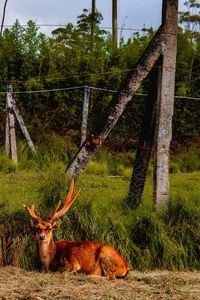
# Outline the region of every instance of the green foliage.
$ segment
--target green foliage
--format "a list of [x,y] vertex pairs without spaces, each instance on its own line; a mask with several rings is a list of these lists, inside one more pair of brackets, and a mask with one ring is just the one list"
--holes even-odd
[[14,172],[16,171],[16,167],[17,167],[15,163],[4,154],[0,153],[0,172],[7,173]]
[[172,160],[170,163],[170,169],[172,173],[183,172],[190,172],[199,171],[200,169],[200,151],[196,144],[191,144],[187,149],[178,154],[172,156]]
[[[57,89],[62,88],[87,85],[117,90],[126,82],[133,70],[139,58],[155,33],[152,28],[146,29],[140,33],[136,32],[126,41],[121,37],[117,51],[112,52],[112,41],[110,33],[100,28],[103,17],[100,12],[96,12],[94,21],[89,10],[84,9],[77,19],[77,24],[68,23],[65,27],[55,29],[49,37],[39,32],[39,29],[33,21],[29,21],[26,28],[22,27],[17,20],[11,29],[5,29],[0,41],[0,61],[1,65],[0,76],[0,90],[5,91],[5,82],[13,79],[14,91],[29,90]],[[83,88],[78,90],[66,91],[45,92],[37,94],[25,94],[15,95],[16,100],[34,142],[39,142],[51,134],[56,134],[66,137],[73,132],[73,142],[78,146],[82,111]],[[185,30],[180,27],[178,31],[178,47],[176,81],[176,93],[180,96],[190,96],[199,97],[199,82],[200,40],[191,35],[191,30]],[[144,108],[144,98],[138,95],[128,106],[125,112],[120,119],[106,141],[107,146],[113,150],[128,150],[136,145],[141,126],[141,120]],[[173,126],[173,139],[180,144],[187,139],[199,134],[199,101],[188,101],[178,98],[175,103],[175,112]],[[101,126],[107,111],[107,108],[114,94],[97,90],[91,90],[90,97],[89,120],[88,124],[89,132],[95,133]],[[180,22],[185,20],[192,28],[194,24],[197,28],[200,21],[191,18],[198,15],[199,8],[196,1],[186,1],[187,9],[186,13],[189,19],[184,19],[180,14]],[[146,78],[139,91],[148,94],[152,79]],[[5,96],[0,94],[0,106],[2,111],[5,107]],[[4,127],[0,125],[0,143],[3,144],[4,132]],[[2,113],[1,120],[2,125],[5,119]],[[91,35],[92,25],[94,30],[93,39]],[[121,173],[121,170],[116,170],[115,173]],[[19,129],[17,135],[21,135]]]

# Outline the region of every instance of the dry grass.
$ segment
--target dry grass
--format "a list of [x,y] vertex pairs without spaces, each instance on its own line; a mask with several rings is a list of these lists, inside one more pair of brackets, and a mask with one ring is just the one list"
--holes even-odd
[[35,272],[28,272],[18,268],[10,267],[0,267],[0,299],[15,300],[13,299],[40,300],[55,299],[88,300],[113,299],[117,300],[121,299],[126,300],[131,299],[140,299],[144,300],[153,299],[172,299],[181,300],[185,299],[189,300],[194,299],[200,299],[200,272],[171,272],[167,271],[135,272],[131,272],[126,280],[117,280],[113,281],[101,280],[95,280],[82,274],[75,275],[68,273],[51,273],[47,274]]

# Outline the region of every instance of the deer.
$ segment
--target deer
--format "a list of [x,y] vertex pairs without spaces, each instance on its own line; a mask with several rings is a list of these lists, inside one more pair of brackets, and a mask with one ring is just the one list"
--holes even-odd
[[130,270],[127,262],[123,256],[112,246],[97,241],[79,240],[81,241],[71,240],[53,241],[53,234],[52,230],[59,228],[61,224],[61,220],[56,220],[66,213],[80,192],[80,187],[73,195],[74,185],[74,180],[72,179],[68,193],[63,208],[59,210],[61,204],[60,200],[47,219],[42,220],[40,215],[36,214],[34,203],[30,208],[23,204],[29,216],[31,222],[31,226],[36,230],[36,240],[37,240],[40,262],[44,271],[47,272],[51,271],[54,272],[60,271],[61,272],[84,273],[91,276],[102,277],[112,280],[116,278],[125,278]]

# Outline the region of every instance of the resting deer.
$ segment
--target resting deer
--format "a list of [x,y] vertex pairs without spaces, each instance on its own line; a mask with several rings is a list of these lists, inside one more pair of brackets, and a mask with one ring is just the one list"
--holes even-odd
[[45,271],[60,271],[81,272],[90,275],[104,276],[110,279],[114,279],[117,277],[124,277],[128,274],[129,268],[125,259],[111,246],[95,241],[73,241],[65,240],[58,242],[53,241],[52,229],[60,227],[61,221],[54,221],[67,212],[79,193],[81,188],[73,195],[74,184],[74,180],[72,180],[64,207],[60,210],[61,201],[57,204],[52,212],[47,219],[43,220],[35,212],[34,205],[30,208],[24,205],[31,219],[31,224],[36,230],[36,237],[38,244],[40,261]]

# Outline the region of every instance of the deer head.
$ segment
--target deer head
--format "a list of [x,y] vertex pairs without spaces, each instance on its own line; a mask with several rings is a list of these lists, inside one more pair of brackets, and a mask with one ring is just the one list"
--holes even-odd
[[39,243],[48,242],[52,241],[52,230],[53,228],[57,228],[60,226],[61,222],[60,220],[56,221],[54,220],[65,214],[69,209],[73,202],[74,202],[80,191],[80,188],[78,188],[77,192],[73,195],[74,184],[74,180],[72,180],[69,191],[67,195],[65,203],[62,209],[60,211],[59,209],[61,204],[60,200],[58,203],[50,214],[48,218],[44,220],[42,220],[40,216],[35,213],[35,208],[34,203],[31,208],[30,208],[25,205],[23,205],[27,211],[31,220],[31,223],[32,227],[36,229],[36,239],[37,239]]

